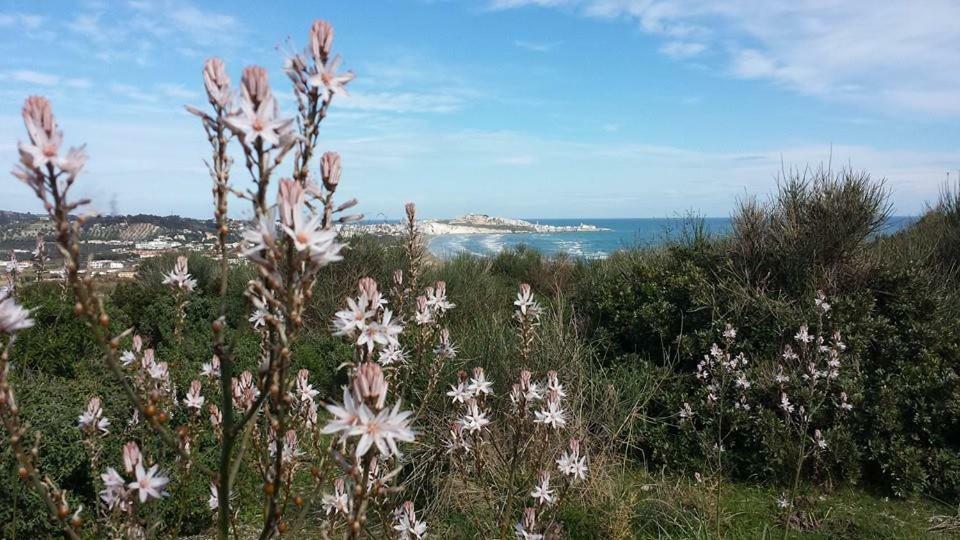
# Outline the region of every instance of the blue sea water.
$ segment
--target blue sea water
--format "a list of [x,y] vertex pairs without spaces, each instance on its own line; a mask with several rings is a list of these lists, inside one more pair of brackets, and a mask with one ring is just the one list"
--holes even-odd
[[[603,258],[620,249],[653,246],[681,236],[690,222],[683,218],[601,219],[523,219],[544,225],[569,226],[582,223],[595,225],[608,230],[595,232],[462,234],[437,236],[429,239],[428,247],[431,253],[441,258],[448,258],[462,252],[482,255],[494,253],[522,244],[548,254],[563,252],[573,256],[588,258]],[[704,218],[703,223],[706,231],[712,235],[725,235],[731,230],[731,220],[727,218]],[[915,217],[898,216],[889,218],[883,232],[889,234],[904,228],[915,221]]]

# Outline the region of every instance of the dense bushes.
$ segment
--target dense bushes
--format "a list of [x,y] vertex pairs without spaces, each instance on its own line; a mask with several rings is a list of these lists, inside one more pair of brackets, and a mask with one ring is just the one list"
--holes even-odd
[[[689,465],[695,446],[680,442],[678,431],[663,428],[693,387],[692,368],[726,321],[739,328],[738,342],[762,373],[800,324],[811,321],[814,291],[825,290],[833,304],[833,322],[850,348],[858,377],[853,425],[848,432],[837,434],[830,462],[821,474],[836,480],[861,478],[886,491],[903,495],[927,492],[953,501],[960,497],[960,348],[960,315],[954,245],[960,236],[958,195],[950,191],[914,226],[890,238],[876,238],[890,210],[881,183],[872,183],[866,175],[846,171],[836,174],[821,170],[809,176],[795,175],[785,181],[771,203],[750,201],[740,206],[731,236],[712,239],[698,235],[652,252],[628,252],[581,266],[575,298],[589,336],[599,344],[609,363],[641,367],[652,362],[670,369],[637,424],[639,454],[673,466]],[[755,416],[755,433],[736,441],[734,461],[742,477],[779,479],[777,439],[768,435],[776,403],[762,404]],[[648,422],[647,416],[659,417],[661,422]]]
[[[516,282],[530,282],[547,303],[543,350],[532,369],[562,368],[572,375],[571,388],[584,396],[582,418],[600,452],[611,450],[651,469],[691,474],[704,466],[700,447],[678,424],[677,409],[695,395],[694,368],[727,322],[738,327],[737,346],[747,354],[757,378],[766,374],[799,325],[811,320],[814,291],[824,289],[833,305],[831,324],[842,332],[849,349],[853,410],[850,424],[831,433],[831,451],[809,474],[828,483],[861,482],[898,496],[925,493],[956,502],[960,496],[960,300],[956,278],[956,239],[960,237],[960,194],[950,191],[912,227],[888,238],[875,237],[888,211],[882,189],[861,174],[820,172],[787,180],[772,202],[742,204],[729,237],[709,237],[693,220],[680,239],[655,249],[622,251],[603,261],[581,261],[519,248],[486,258],[464,255],[426,267],[424,281],[445,280],[456,308],[448,321],[464,362],[485,367],[501,388],[519,369],[506,329]],[[20,398],[31,403],[24,416],[47,436],[41,447],[44,468],[88,507],[94,503],[94,483],[74,426],[87,394],[103,394],[108,415],[122,425],[130,412],[113,394],[85,331],[57,283],[21,287],[21,301],[32,309],[37,326],[21,333],[14,350]],[[173,264],[171,257],[144,261],[137,279],[104,291],[116,332],[132,326],[169,362],[174,381],[182,388],[210,357],[211,321],[219,310],[215,263],[194,254],[189,265],[199,283],[186,312],[186,328],[181,340],[174,339],[174,304],[159,275]],[[400,246],[384,239],[354,237],[345,261],[332,266],[313,292],[304,332],[293,351],[299,365],[310,369],[323,396],[336,394],[335,367],[350,351],[325,330],[342,294],[367,274],[386,284],[403,255]],[[727,471],[743,479],[782,483],[789,450],[776,433],[775,396],[756,385],[751,429],[730,439]],[[232,273],[227,301],[228,339],[241,358],[255,358],[259,340],[247,323],[250,308],[242,293],[250,272],[242,266]],[[18,519],[18,533],[50,534],[34,499],[12,481],[16,471],[6,466],[0,473],[0,522],[9,523],[14,509],[36,520]],[[202,530],[210,523],[207,511],[174,503],[165,506],[163,519],[182,523],[181,531]],[[208,487],[201,482],[177,487],[176,497],[199,499]],[[588,520],[592,502],[584,500],[584,515],[568,515],[570,523]]]

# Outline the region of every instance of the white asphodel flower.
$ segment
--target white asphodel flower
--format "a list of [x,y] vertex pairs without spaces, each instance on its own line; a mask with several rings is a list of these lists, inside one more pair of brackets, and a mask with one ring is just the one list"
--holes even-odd
[[540,471],[538,482],[530,494],[531,497],[537,500],[538,504],[552,504],[556,499],[554,491],[549,487],[550,475],[549,471]]
[[145,503],[148,499],[153,498],[158,499],[167,494],[163,489],[169,482],[168,478],[158,473],[158,465],[153,465],[149,469],[145,469],[142,463],[138,463],[135,470],[136,480],[129,483],[127,487],[138,492],[139,499],[141,503]]
[[29,318],[29,311],[23,308],[19,305],[11,298],[5,298],[0,301],[0,333],[11,335],[17,331],[32,327],[35,324],[33,320]]
[[277,108],[275,98],[271,95],[255,109],[253,104],[247,99],[241,99],[240,110],[226,118],[227,125],[242,138],[244,144],[251,146],[259,139],[265,147],[279,146],[281,136],[287,132],[294,119],[285,119],[277,118]]
[[336,73],[341,61],[340,57],[336,56],[324,64],[317,64],[318,72],[309,78],[308,83],[312,86],[321,89],[322,100],[326,101],[335,94],[347,95],[345,85],[354,79],[355,75],[350,71],[339,74]]
[[472,433],[481,430],[491,422],[486,416],[486,412],[480,410],[476,401],[472,398],[467,400],[467,411],[465,415],[459,419],[459,423],[468,431]]
[[386,408],[375,414],[364,404],[360,405],[358,422],[347,432],[348,436],[360,436],[356,451],[357,458],[363,456],[371,447],[376,446],[382,456],[401,455],[396,442],[412,442],[416,437],[409,425],[412,412],[408,411],[400,411],[400,402],[397,402],[392,409]]

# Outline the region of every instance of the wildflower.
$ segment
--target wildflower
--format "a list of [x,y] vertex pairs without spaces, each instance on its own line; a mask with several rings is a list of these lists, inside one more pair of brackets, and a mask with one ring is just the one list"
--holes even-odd
[[451,360],[457,357],[457,347],[451,340],[449,331],[447,328],[443,328],[440,332],[439,341],[438,345],[434,348],[434,354],[439,358],[446,360]]
[[393,529],[399,532],[399,536],[400,540],[417,539],[425,538],[427,527],[426,523],[416,519],[414,505],[412,501],[406,501],[394,511],[395,521]]
[[777,506],[782,509],[786,509],[789,505],[789,501],[784,493],[777,500]]
[[78,417],[78,427],[85,433],[89,435],[97,434],[98,430],[101,434],[105,434],[109,432],[108,428],[110,424],[109,420],[103,416],[103,412],[101,406],[101,401],[99,397],[95,396],[89,400],[86,410]]
[[138,463],[135,469],[136,480],[128,484],[128,488],[138,491],[139,499],[141,503],[145,503],[149,498],[158,498],[167,494],[162,489],[170,482],[168,478],[158,473],[158,465],[153,465],[149,469],[145,469],[142,463]]
[[678,413],[681,420],[688,420],[692,418],[695,414],[691,407],[689,403],[684,402],[682,407]]
[[790,403],[788,396],[784,393],[782,393],[781,399],[779,407],[785,412],[789,414],[794,412],[794,405]]
[[168,377],[168,364],[165,362],[160,362],[151,364],[148,369],[148,373],[150,377],[159,381],[165,381]]
[[214,510],[218,509],[219,505],[219,495],[217,487],[212,481],[209,486],[210,494],[208,501],[208,506],[210,510]]
[[492,394],[492,382],[487,380],[486,381],[484,369],[480,367],[475,367],[473,370],[473,376],[470,380],[468,388],[472,394],[479,396],[485,394]]
[[396,343],[392,343],[385,348],[381,350],[378,359],[379,364],[383,366],[389,366],[395,364],[404,364],[407,362],[406,351]]
[[124,468],[127,473],[132,474],[135,470],[136,466],[142,463],[142,455],[136,442],[131,441],[124,444],[122,450]]
[[[291,463],[304,454],[298,447],[298,437],[296,431],[291,429],[286,432],[284,436],[279,442],[281,449],[281,461],[287,464]],[[270,456],[273,457],[276,455],[277,445],[276,435],[271,431],[268,446]]]
[[264,326],[266,322],[267,311],[261,308],[258,308],[253,311],[248,319],[254,329],[257,329]]
[[817,444],[818,448],[822,450],[827,448],[828,444],[825,438],[823,438],[821,431],[817,428],[814,433],[814,440]]
[[817,295],[814,301],[817,309],[821,312],[825,314],[830,311],[831,305],[826,301],[826,297],[823,292],[818,290]]
[[338,478],[334,480],[334,492],[331,494],[324,493],[322,497],[322,503],[327,515],[339,513],[347,515],[350,511],[350,501],[345,488],[345,483],[343,478]]
[[388,309],[384,309],[380,322],[376,321],[369,322],[362,330],[357,340],[356,344],[359,346],[366,346],[370,352],[378,346],[386,346],[395,344],[399,344],[397,337],[402,331],[403,327],[392,319],[392,312]]
[[471,449],[469,442],[464,438],[463,433],[464,426],[458,422],[450,424],[449,438],[444,441],[444,444],[446,448],[446,453],[452,453],[457,451],[461,451],[464,453],[469,453]]
[[305,369],[300,369],[297,374],[295,385],[297,394],[301,402],[312,402],[314,398],[319,392],[312,387],[308,380],[309,374],[309,370]]
[[31,142],[18,144],[22,164],[29,169],[40,169],[50,164],[59,166],[60,162],[58,157],[60,145],[62,144],[62,132],[57,127],[50,103],[46,98],[39,96],[30,96],[25,102],[22,112],[23,120]]
[[443,281],[437,281],[434,286],[427,289],[427,305],[437,313],[442,314],[449,310],[454,308],[455,304],[449,302],[446,296],[446,283]]
[[309,221],[305,221],[301,211],[296,211],[293,216],[292,226],[282,225],[283,229],[294,242],[294,247],[300,252],[306,251],[313,262],[321,267],[333,262],[343,260],[339,252],[344,246],[336,241],[337,233],[331,229],[324,229],[322,225],[322,216],[318,215],[313,216]]
[[360,332],[366,327],[368,319],[375,316],[375,312],[366,308],[367,300],[362,294],[359,299],[347,298],[347,309],[336,312],[333,323],[334,329],[334,335],[352,335],[356,332]]
[[554,394],[547,397],[546,408],[539,411],[535,411],[535,422],[550,426],[557,429],[566,425],[566,414],[561,405],[558,397]]
[[333,95],[337,94],[348,95],[344,86],[356,77],[351,71],[339,74],[337,72],[341,61],[339,55],[325,63],[319,63],[317,66],[317,73],[309,78],[308,83],[312,86],[321,89],[321,96],[324,101],[331,99]]
[[360,410],[361,405],[354,400],[353,396],[347,387],[343,388],[343,405],[329,404],[324,407],[334,416],[333,420],[329,421],[321,431],[325,434],[343,433],[342,437],[345,438],[350,430],[359,422]]
[[200,393],[201,391],[201,384],[199,380],[193,380],[190,385],[190,389],[183,400],[185,406],[190,409],[195,409],[198,414],[203,406],[205,399]]
[[122,353],[120,357],[120,362],[124,367],[128,367],[136,361],[136,357],[133,351],[127,350]]
[[486,412],[480,410],[478,405],[475,399],[471,398],[466,402],[467,409],[466,413],[459,421],[461,425],[471,433],[479,431],[489,424],[490,420],[486,418]]
[[531,492],[530,496],[538,501],[538,504],[552,504],[556,499],[554,490],[550,489],[549,483],[550,481],[550,475],[549,471],[540,471],[539,476],[538,483]]
[[11,335],[20,330],[32,327],[35,322],[29,318],[29,311],[19,305],[10,297],[0,300],[0,333]]
[[255,220],[253,228],[245,230],[242,236],[242,247],[241,251],[244,256],[255,262],[260,263],[264,262],[261,253],[270,249],[274,246],[276,237],[276,230],[272,212],[268,212],[267,214],[261,215]]
[[415,320],[416,324],[420,326],[432,324],[434,321],[433,311],[429,308],[427,296],[420,295],[416,299],[417,308],[416,306]]
[[579,452],[579,440],[575,439],[571,439],[569,443],[569,450],[565,450],[561,456],[556,461],[559,471],[564,475],[571,476],[573,480],[581,479],[585,479],[587,471],[586,457],[580,457]]
[[126,510],[126,504],[125,500],[127,495],[126,486],[126,482],[113,467],[107,469],[106,473],[101,474],[101,478],[104,484],[105,489],[99,492],[100,497],[109,510],[117,509]]
[[220,365],[220,361],[217,356],[213,356],[210,362],[204,363],[201,366],[201,375],[211,380],[219,378],[221,374]]
[[230,80],[227,74],[224,63],[218,58],[211,58],[205,62],[203,73],[204,84],[210,103],[216,107],[226,108],[230,101]]
[[188,259],[184,256],[178,256],[173,270],[166,275],[162,283],[166,285],[170,285],[173,289],[180,289],[189,293],[193,291],[197,283],[188,272]]
[[524,508],[523,516],[520,522],[516,523],[514,526],[514,531],[518,540],[543,540],[544,536],[533,531],[536,529],[536,513],[534,508],[529,508]]
[[365,404],[360,406],[358,423],[347,432],[349,436],[361,435],[356,450],[356,457],[362,457],[374,444],[384,457],[400,454],[395,441],[412,442],[415,437],[414,432],[409,427],[411,411],[399,411],[400,402],[397,402],[392,409],[384,409],[374,415]]
[[219,429],[222,424],[222,413],[218,407],[214,404],[208,404],[209,419],[211,424],[214,429]]
[[285,134],[294,120],[277,118],[278,109],[275,99],[271,94],[265,70],[256,66],[252,66],[245,69],[242,79],[242,97],[239,110],[225,119],[226,123],[242,140],[245,145],[251,146],[259,139],[265,147],[279,146],[281,135]]
[[516,302],[515,300],[514,305],[517,306],[519,313],[523,316],[527,316],[528,314],[533,318],[537,318],[539,315],[539,304],[534,300],[532,291],[529,284],[523,283],[520,286]]
[[730,324],[726,324],[725,328],[722,334],[724,338],[731,341],[735,339],[737,335],[737,330]]
[[813,339],[808,330],[808,326],[804,324],[800,326],[799,331],[794,335],[795,340],[802,344],[806,344],[810,343]]
[[310,50],[314,58],[315,62],[319,64],[326,60],[332,48],[332,44],[334,36],[334,29],[328,22],[321,20],[316,20],[312,25],[309,36],[310,46]]
[[736,379],[735,378],[735,383],[736,387],[743,389],[748,389],[752,384],[748,381],[743,373],[739,373]]
[[333,192],[339,183],[341,175],[341,159],[339,153],[327,151],[320,158],[321,170],[321,177],[324,185],[328,191]]
[[854,407],[848,401],[848,397],[846,392],[840,392],[840,408],[845,411],[850,411]]
[[450,385],[451,390],[447,392],[447,396],[451,397],[453,403],[466,403],[466,401],[474,396],[473,392],[468,387],[465,382],[459,382],[456,386]]
[[383,408],[386,397],[388,386],[380,366],[375,363],[368,361],[361,365],[357,370],[356,376],[354,377],[352,387],[354,396],[361,402],[365,402],[379,409]]
[[558,375],[556,371],[551,370],[547,372],[547,381],[546,388],[548,393],[555,393],[560,398],[566,397],[566,394],[564,390],[563,385],[559,383]]

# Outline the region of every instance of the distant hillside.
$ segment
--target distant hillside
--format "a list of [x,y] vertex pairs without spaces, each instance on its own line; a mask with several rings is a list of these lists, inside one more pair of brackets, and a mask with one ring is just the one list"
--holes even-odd
[[[159,216],[143,214],[124,216],[101,216],[88,219],[83,225],[83,237],[87,240],[134,242],[148,241],[162,236],[173,237],[180,237],[188,241],[201,241],[209,234],[215,232],[215,224],[213,220],[203,220],[174,216]],[[46,215],[4,211],[0,211],[0,242],[9,242],[18,243],[34,240],[38,232],[48,235],[53,232]]]

